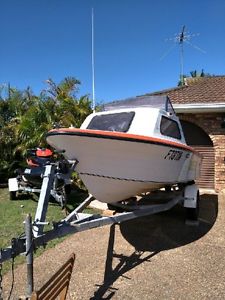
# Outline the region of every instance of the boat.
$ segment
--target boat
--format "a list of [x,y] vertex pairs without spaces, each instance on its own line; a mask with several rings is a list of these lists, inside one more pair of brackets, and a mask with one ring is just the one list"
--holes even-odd
[[100,112],[93,112],[86,118],[80,128],[56,128],[49,131],[46,138],[49,145],[58,150],[63,151],[67,160],[78,160],[76,171],[88,190],[97,200],[111,204],[125,200],[137,195],[164,188],[173,187],[180,184],[187,185],[199,178],[202,156],[186,143],[183,131],[179,119],[176,115],[170,100],[167,96],[142,96],[106,104]]

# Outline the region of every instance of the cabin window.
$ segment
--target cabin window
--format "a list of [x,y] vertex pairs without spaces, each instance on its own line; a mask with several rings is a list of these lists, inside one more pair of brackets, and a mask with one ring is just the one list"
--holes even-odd
[[177,122],[173,120],[166,117],[162,116],[160,127],[160,130],[161,134],[167,136],[178,139],[181,139],[181,135],[179,127]]
[[96,115],[90,122],[87,128],[90,129],[99,130],[110,131],[123,132],[127,132],[130,126],[132,121],[135,114],[134,112],[121,112],[123,113],[104,114],[100,115]]

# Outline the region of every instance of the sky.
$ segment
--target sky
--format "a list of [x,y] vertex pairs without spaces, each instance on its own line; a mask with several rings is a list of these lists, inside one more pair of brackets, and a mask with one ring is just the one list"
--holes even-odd
[[43,0],[0,0],[0,35],[1,39],[0,54],[0,85],[4,86],[8,84],[21,90],[26,89],[29,85],[36,95],[47,86],[45,82],[49,77],[58,83],[66,77],[71,76],[75,77],[81,81],[78,96],[89,94],[92,98],[91,21],[91,13],[94,8],[94,40],[95,94],[96,102],[101,103],[145,94],[177,86],[180,74],[180,45],[174,41],[175,36],[179,34],[184,26],[187,35],[191,35],[191,39],[183,44],[183,56],[184,74],[189,75],[192,70],[202,71],[215,75],[225,75],[225,0],[191,0],[185,1],[169,0]]

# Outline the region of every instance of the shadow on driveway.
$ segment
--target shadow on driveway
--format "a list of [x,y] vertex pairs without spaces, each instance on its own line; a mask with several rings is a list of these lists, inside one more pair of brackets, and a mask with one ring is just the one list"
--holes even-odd
[[[185,224],[185,210],[182,206],[178,205],[169,211],[146,217],[131,220],[120,224],[120,231],[125,240],[134,247],[134,252],[129,256],[115,253],[114,249],[115,235],[115,225],[111,225],[106,259],[103,283],[100,285],[96,285],[97,289],[94,295],[91,299],[111,299],[115,294],[117,290],[113,285],[116,280],[121,276],[127,279],[130,279],[123,274],[144,262],[149,261],[154,256],[162,251],[171,249],[186,245],[199,239],[209,232],[216,220],[218,211],[218,196],[203,194],[200,199],[200,205],[199,226],[189,226]],[[115,259],[117,263],[113,269],[113,260]]]
[[146,217],[136,219],[125,222],[120,225],[120,229],[123,236],[136,250],[143,251],[161,251],[179,247],[197,240],[206,234],[212,227],[216,220],[218,211],[218,195],[205,195],[201,195],[200,202],[199,226],[187,226],[185,223],[185,210],[182,206],[178,205],[173,208],[169,211]]

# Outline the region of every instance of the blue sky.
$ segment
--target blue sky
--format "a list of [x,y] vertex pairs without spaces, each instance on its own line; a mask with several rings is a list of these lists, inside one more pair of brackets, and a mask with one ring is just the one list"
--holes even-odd
[[91,9],[94,8],[95,38],[95,90],[97,102],[103,102],[135,96],[176,86],[179,78],[180,69],[179,46],[178,44],[162,59],[165,53],[174,45],[174,41],[166,41],[167,38],[172,38],[185,25],[190,34],[201,33],[189,41],[204,50],[205,54],[187,44],[184,44],[184,73],[188,74],[192,70],[204,71],[216,75],[225,75],[225,0],[191,0],[187,1],[169,0],[53,0],[0,0],[0,35],[1,39],[0,56],[0,84],[8,83],[20,89],[24,89],[29,85],[37,95],[45,86],[45,80],[51,78],[57,82],[61,81],[65,76],[73,76],[79,79],[82,83],[80,87],[79,95],[92,94],[91,55]]

